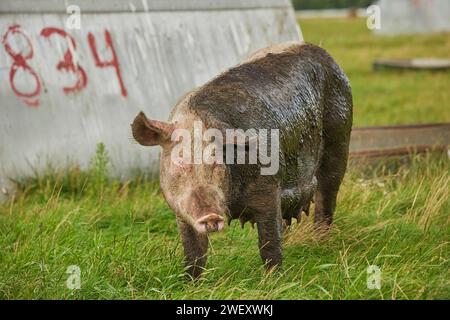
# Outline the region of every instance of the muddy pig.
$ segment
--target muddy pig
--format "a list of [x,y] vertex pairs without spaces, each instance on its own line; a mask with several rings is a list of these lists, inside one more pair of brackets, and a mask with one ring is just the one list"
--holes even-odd
[[[200,275],[205,265],[208,245],[208,233],[222,230],[225,223],[238,218],[243,224],[248,221],[257,226],[260,254],[267,269],[282,264],[281,242],[283,225],[290,225],[292,218],[299,219],[302,212],[308,213],[310,202],[315,201],[314,221],[318,225],[329,226],[332,221],[338,190],[346,169],[352,120],[352,96],[349,81],[342,70],[324,49],[308,43],[292,42],[275,45],[258,51],[240,64],[227,70],[204,85],[186,94],[176,105],[167,122],[149,119],[141,112],[135,119],[132,125],[133,138],[143,146],[161,146],[160,171],[160,185],[166,200],[175,213],[184,249],[188,271],[194,278]],[[262,148],[267,156],[269,149],[275,150],[272,166],[275,172],[263,173],[267,162],[239,163],[235,158],[240,150],[247,158],[255,146]],[[195,149],[211,145],[212,140],[223,143],[223,148],[217,143],[207,157],[195,156]],[[205,136],[198,142],[199,133],[212,128],[214,139]],[[174,161],[174,154],[189,153],[194,152],[194,160],[185,154]],[[237,134],[226,135],[234,129],[244,134],[244,139]],[[258,131],[258,135],[247,135],[248,130]],[[221,142],[217,135],[217,131],[226,137]],[[269,131],[278,133],[268,137]],[[266,141],[261,132],[267,135]]]

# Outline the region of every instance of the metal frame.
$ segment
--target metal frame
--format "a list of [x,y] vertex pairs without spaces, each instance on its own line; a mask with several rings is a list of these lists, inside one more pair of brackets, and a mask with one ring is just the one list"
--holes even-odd
[[446,151],[450,146],[450,123],[439,123],[437,124],[420,124],[408,125],[386,126],[381,126],[358,128],[354,128],[352,132],[350,148],[350,158],[369,158],[398,156],[413,153],[424,153],[433,150],[437,150]]
[[186,0],[90,0],[72,0],[68,1],[56,0],[0,0],[0,13],[66,13],[68,5],[78,5],[83,13],[105,13],[128,12],[172,11],[233,10],[253,9],[276,8],[292,8],[292,3],[288,0]]

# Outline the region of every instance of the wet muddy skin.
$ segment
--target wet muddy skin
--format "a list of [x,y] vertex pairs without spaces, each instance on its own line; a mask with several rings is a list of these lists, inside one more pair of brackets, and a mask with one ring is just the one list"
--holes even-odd
[[[249,221],[257,224],[260,252],[264,263],[270,268],[282,264],[281,244],[282,224],[289,225],[293,217],[299,219],[302,211],[308,213],[311,200],[315,199],[315,222],[319,225],[330,225],[336,205],[336,197],[346,168],[352,122],[352,96],[349,81],[341,69],[325,50],[314,45],[303,43],[290,43],[259,51],[243,63],[224,72],[203,86],[187,94],[175,107],[167,124],[160,124],[137,117],[133,126],[133,135],[143,145],[162,145],[161,170],[161,187],[168,203],[176,213],[190,273],[197,278],[206,262],[207,235],[196,232],[192,226],[192,221],[203,215],[203,209],[226,215],[229,220],[240,219],[242,223]],[[149,139],[158,139],[161,134],[178,126],[191,127],[193,120],[201,120],[206,128],[229,129],[279,129],[279,171],[274,175],[261,175],[261,164],[224,164],[200,168],[190,168],[184,177],[167,161],[172,145],[164,140],[149,143]],[[179,196],[187,190],[181,186],[183,178],[196,195],[181,204],[175,204]],[[187,213],[184,207],[191,206],[200,197],[211,199],[200,208],[194,205],[196,213]],[[216,197],[209,197],[207,193],[221,195]],[[201,186],[202,194],[195,193]]]

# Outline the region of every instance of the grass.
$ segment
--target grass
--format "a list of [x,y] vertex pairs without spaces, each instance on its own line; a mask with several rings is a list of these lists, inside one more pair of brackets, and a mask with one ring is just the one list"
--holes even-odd
[[[0,298],[5,299],[142,299],[377,299],[450,299],[450,200],[450,163],[446,155],[434,154],[412,156],[405,161],[393,160],[374,165],[354,165],[349,170],[340,191],[335,223],[328,236],[319,237],[313,232],[310,218],[304,217],[301,223],[292,227],[284,240],[284,265],[281,270],[270,273],[264,272],[258,253],[256,231],[247,224],[243,230],[236,220],[222,233],[212,235],[207,271],[198,282],[187,281],[184,275],[182,250],[173,214],[163,199],[157,183],[139,175],[134,181],[123,182],[108,179],[108,152],[100,147],[89,171],[83,172],[76,167],[63,172],[49,172],[22,183],[15,198],[0,205]],[[445,108],[450,94],[444,90],[450,86],[448,73],[405,73],[391,72],[373,73],[370,68],[372,58],[376,56],[403,57],[411,55],[445,56],[449,51],[449,35],[411,37],[375,38],[366,31],[362,20],[308,20],[301,24],[307,41],[322,43],[340,62],[351,78],[355,97],[355,121],[357,125],[396,123],[448,121],[449,115]],[[81,269],[81,287],[78,291],[66,288],[67,270],[72,264]],[[367,288],[367,267],[377,265],[381,271],[381,286],[380,290]]]
[[[449,267],[449,209],[450,164],[445,156],[429,155],[424,157],[414,156],[408,164],[379,165],[372,170],[356,168],[350,170],[342,187],[334,226],[329,235],[319,238],[312,231],[310,219],[305,217],[300,225],[293,227],[286,237],[284,247],[284,266],[282,270],[268,274],[264,272],[257,250],[257,233],[248,224],[242,230],[236,220],[224,233],[212,236],[209,262],[204,277],[197,283],[186,281],[182,264],[182,252],[174,218],[155,183],[142,178],[129,183],[107,182],[97,169],[83,174],[75,168],[65,173],[45,175],[23,185],[20,194],[14,201],[2,206],[0,210],[0,297],[6,299],[15,298],[152,299],[211,298],[254,299],[356,299],[363,298],[404,299],[427,299],[450,298]],[[367,268],[370,264],[381,267],[382,277],[381,290],[367,290]],[[66,288],[67,268],[71,265],[78,265],[81,271],[81,289],[73,291]]]
[[374,36],[366,27],[364,19],[305,19],[300,22],[305,40],[319,45],[328,50],[345,71],[349,78],[352,85],[355,106],[354,115],[354,126],[444,122],[450,122],[450,72],[413,72],[407,71],[403,72],[389,71],[373,72],[372,65],[374,59],[381,58],[385,59],[392,58],[400,59],[432,57],[450,59],[450,33],[431,35],[389,36],[388,37]]

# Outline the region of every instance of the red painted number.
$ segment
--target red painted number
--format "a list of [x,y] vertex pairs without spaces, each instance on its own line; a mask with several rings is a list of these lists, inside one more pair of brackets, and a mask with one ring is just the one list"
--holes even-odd
[[115,69],[116,73],[119,83],[121,91],[122,96],[127,96],[127,91],[124,85],[122,78],[118,60],[112,41],[111,36],[108,30],[105,30],[104,35],[107,48],[109,48],[111,52],[112,57],[110,61],[101,61],[98,52],[95,38],[93,34],[89,32],[88,35],[88,42],[94,58],[96,66],[101,68],[112,67]]
[[[36,72],[28,65],[27,60],[30,60],[33,56],[33,48],[29,37],[21,30],[19,25],[11,25],[4,35],[2,41],[4,47],[8,55],[13,59],[13,63],[10,69],[9,76],[10,85],[14,93],[22,99],[27,105],[35,107],[39,106],[39,95],[41,91],[41,82]],[[31,75],[35,81],[35,86],[33,91],[27,92],[20,91],[16,86],[14,81],[16,73],[20,68]],[[11,35],[20,35],[26,40],[28,49],[26,53],[14,51],[9,42],[8,37]]]
[[[7,54],[12,58],[13,62],[9,74],[9,79],[12,90],[25,103],[30,106],[37,107],[39,104],[39,96],[41,92],[41,79],[28,63],[33,57],[34,53],[32,44],[30,38],[21,29],[20,25],[11,25],[3,35],[2,42]],[[62,58],[56,66],[57,70],[71,73],[76,76],[76,82],[71,86],[62,87],[65,93],[77,93],[84,89],[87,85],[87,75],[85,71],[76,61],[75,57],[76,43],[74,38],[63,29],[52,27],[48,27],[41,30],[41,36],[50,40],[50,37],[56,35],[67,41],[68,48],[65,51]],[[87,37],[89,46],[93,56],[96,66],[100,68],[105,68],[110,67],[114,68],[118,81],[120,87],[121,95],[127,97],[127,90],[123,81],[119,63],[110,32],[105,29],[104,34],[106,49],[110,51],[111,60],[101,59],[99,53],[94,35],[89,32]],[[26,92],[22,89],[17,88],[15,81],[16,72],[20,70],[33,77],[35,82],[34,89],[30,92]],[[11,37],[22,37],[25,41],[26,47],[20,50],[13,48],[10,42]]]
[[75,64],[73,54],[76,48],[76,43],[72,36],[70,35],[62,29],[50,27],[44,28],[41,32],[41,36],[48,38],[54,34],[58,35],[66,39],[69,47],[64,54],[63,60],[59,62],[56,66],[57,70],[69,72],[76,74],[77,78],[76,82],[73,86],[69,87],[64,87],[63,90],[66,93],[78,92],[85,88],[87,84],[87,78],[86,74],[84,70],[79,64]]

